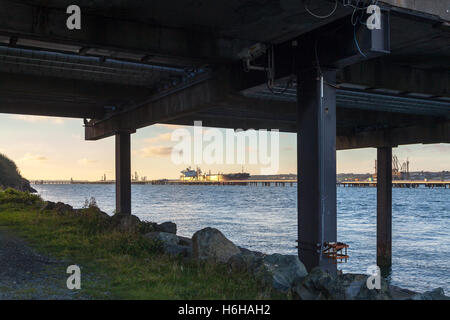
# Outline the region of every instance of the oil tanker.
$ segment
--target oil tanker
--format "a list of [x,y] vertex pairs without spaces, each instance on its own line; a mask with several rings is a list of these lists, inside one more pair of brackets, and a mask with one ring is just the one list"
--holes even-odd
[[181,170],[181,175],[180,180],[185,181],[218,181],[241,180],[245,180],[249,178],[250,174],[243,171],[239,173],[231,173],[225,174],[221,173],[215,174],[211,174],[211,172],[207,174],[203,174],[202,170],[198,166],[196,170],[191,169],[191,167],[189,167],[182,171]]

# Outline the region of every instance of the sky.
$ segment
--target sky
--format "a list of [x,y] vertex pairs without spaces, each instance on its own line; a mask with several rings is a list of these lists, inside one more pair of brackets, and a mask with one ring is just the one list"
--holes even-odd
[[[99,180],[105,174],[108,179],[114,179],[114,137],[96,141],[84,141],[83,121],[78,119],[0,114],[0,152],[14,160],[23,176],[31,180],[50,179]],[[192,133],[192,127],[187,127],[164,125],[155,125],[138,130],[131,138],[132,171],[151,180],[164,178],[173,179],[179,178],[180,172],[189,165],[196,167],[195,163],[183,164],[174,163],[172,157],[172,148],[180,143],[172,140],[172,135],[175,130],[186,129]],[[450,144],[436,144],[432,145],[408,145],[392,149],[402,163],[409,158],[411,171],[437,171],[450,170]],[[337,173],[373,173],[376,148],[337,151]],[[296,135],[289,133],[279,133],[279,163],[277,172],[281,174],[296,173]],[[205,172],[239,172],[243,169],[253,175],[262,173],[261,168],[269,166],[260,164],[249,164],[250,154],[260,152],[248,146],[246,150],[246,162],[243,167],[240,163],[228,164],[208,164],[203,162],[198,166]],[[207,150],[208,142],[203,142],[203,151]],[[269,143],[269,156],[273,144]],[[226,133],[222,128],[219,132]],[[209,130],[204,128],[205,133]]]

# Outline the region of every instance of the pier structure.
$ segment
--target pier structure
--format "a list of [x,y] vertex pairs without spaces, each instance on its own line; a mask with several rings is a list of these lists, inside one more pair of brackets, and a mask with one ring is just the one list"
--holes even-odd
[[[297,182],[297,180],[288,180],[284,179],[276,180],[232,180],[210,181],[203,181],[187,180],[189,181],[175,180],[161,179],[159,180],[131,181],[131,184],[144,185],[206,185],[229,186],[294,186]],[[103,181],[105,180],[97,181],[88,181],[66,180],[36,180],[31,183],[38,184],[56,184],[54,185],[63,184],[118,184],[113,180]]]
[[109,3],[84,0],[76,1],[81,9],[81,29],[66,28],[68,1],[53,0],[33,1],[0,0],[0,112],[78,118],[84,119],[86,140],[93,141],[109,137],[116,138],[116,212],[131,215],[130,135],[141,128],[155,124],[193,125],[194,120],[202,120],[203,126],[239,129],[274,129],[298,134],[298,254],[308,270],[318,266],[332,273],[336,273],[336,265],[325,250],[337,241],[336,204],[336,150],[363,148],[378,148],[378,192],[377,226],[378,264],[391,264],[391,212],[392,190],[389,175],[391,171],[389,155],[394,147],[407,144],[450,142],[450,57],[449,0],[393,0],[375,1],[381,9],[377,28],[368,28],[366,6],[354,13],[359,1],[318,0],[314,1],[290,0],[245,3],[237,0],[192,2],[177,0],[153,1],[113,1]]
[[[445,188],[443,189],[450,188],[450,181],[428,180],[393,180],[391,184],[393,188],[417,188],[421,187],[432,188]],[[337,183],[338,186],[347,187],[377,187],[377,181],[342,181]]]

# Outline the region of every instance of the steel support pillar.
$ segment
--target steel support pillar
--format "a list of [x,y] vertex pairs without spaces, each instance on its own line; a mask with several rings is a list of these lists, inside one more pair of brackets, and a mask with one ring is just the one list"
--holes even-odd
[[322,74],[316,69],[305,71],[300,71],[297,76],[297,87],[298,123],[297,141],[298,199],[298,251],[299,257],[309,271],[313,268],[318,266],[331,274],[335,274],[337,269],[335,262],[323,253],[324,244],[336,242],[337,238],[336,195],[336,89],[329,83],[335,83],[336,77],[336,70],[332,69],[322,70]]
[[392,147],[381,147],[377,149],[377,265],[381,268],[386,268],[391,266],[392,258]]
[[115,157],[116,179],[116,214],[127,215],[131,214],[131,168],[130,145],[130,132],[120,132],[115,134],[115,140],[116,144],[115,149]]

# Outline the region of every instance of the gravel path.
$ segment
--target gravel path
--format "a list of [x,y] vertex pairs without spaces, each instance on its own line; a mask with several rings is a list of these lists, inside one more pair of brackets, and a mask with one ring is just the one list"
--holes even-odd
[[67,289],[66,283],[68,275],[66,270],[70,263],[58,260],[36,253],[33,249],[28,246],[26,242],[4,229],[0,227],[0,300],[21,299],[31,299],[50,300],[61,299],[65,300],[72,299],[88,299],[89,297],[83,296],[80,291]]

